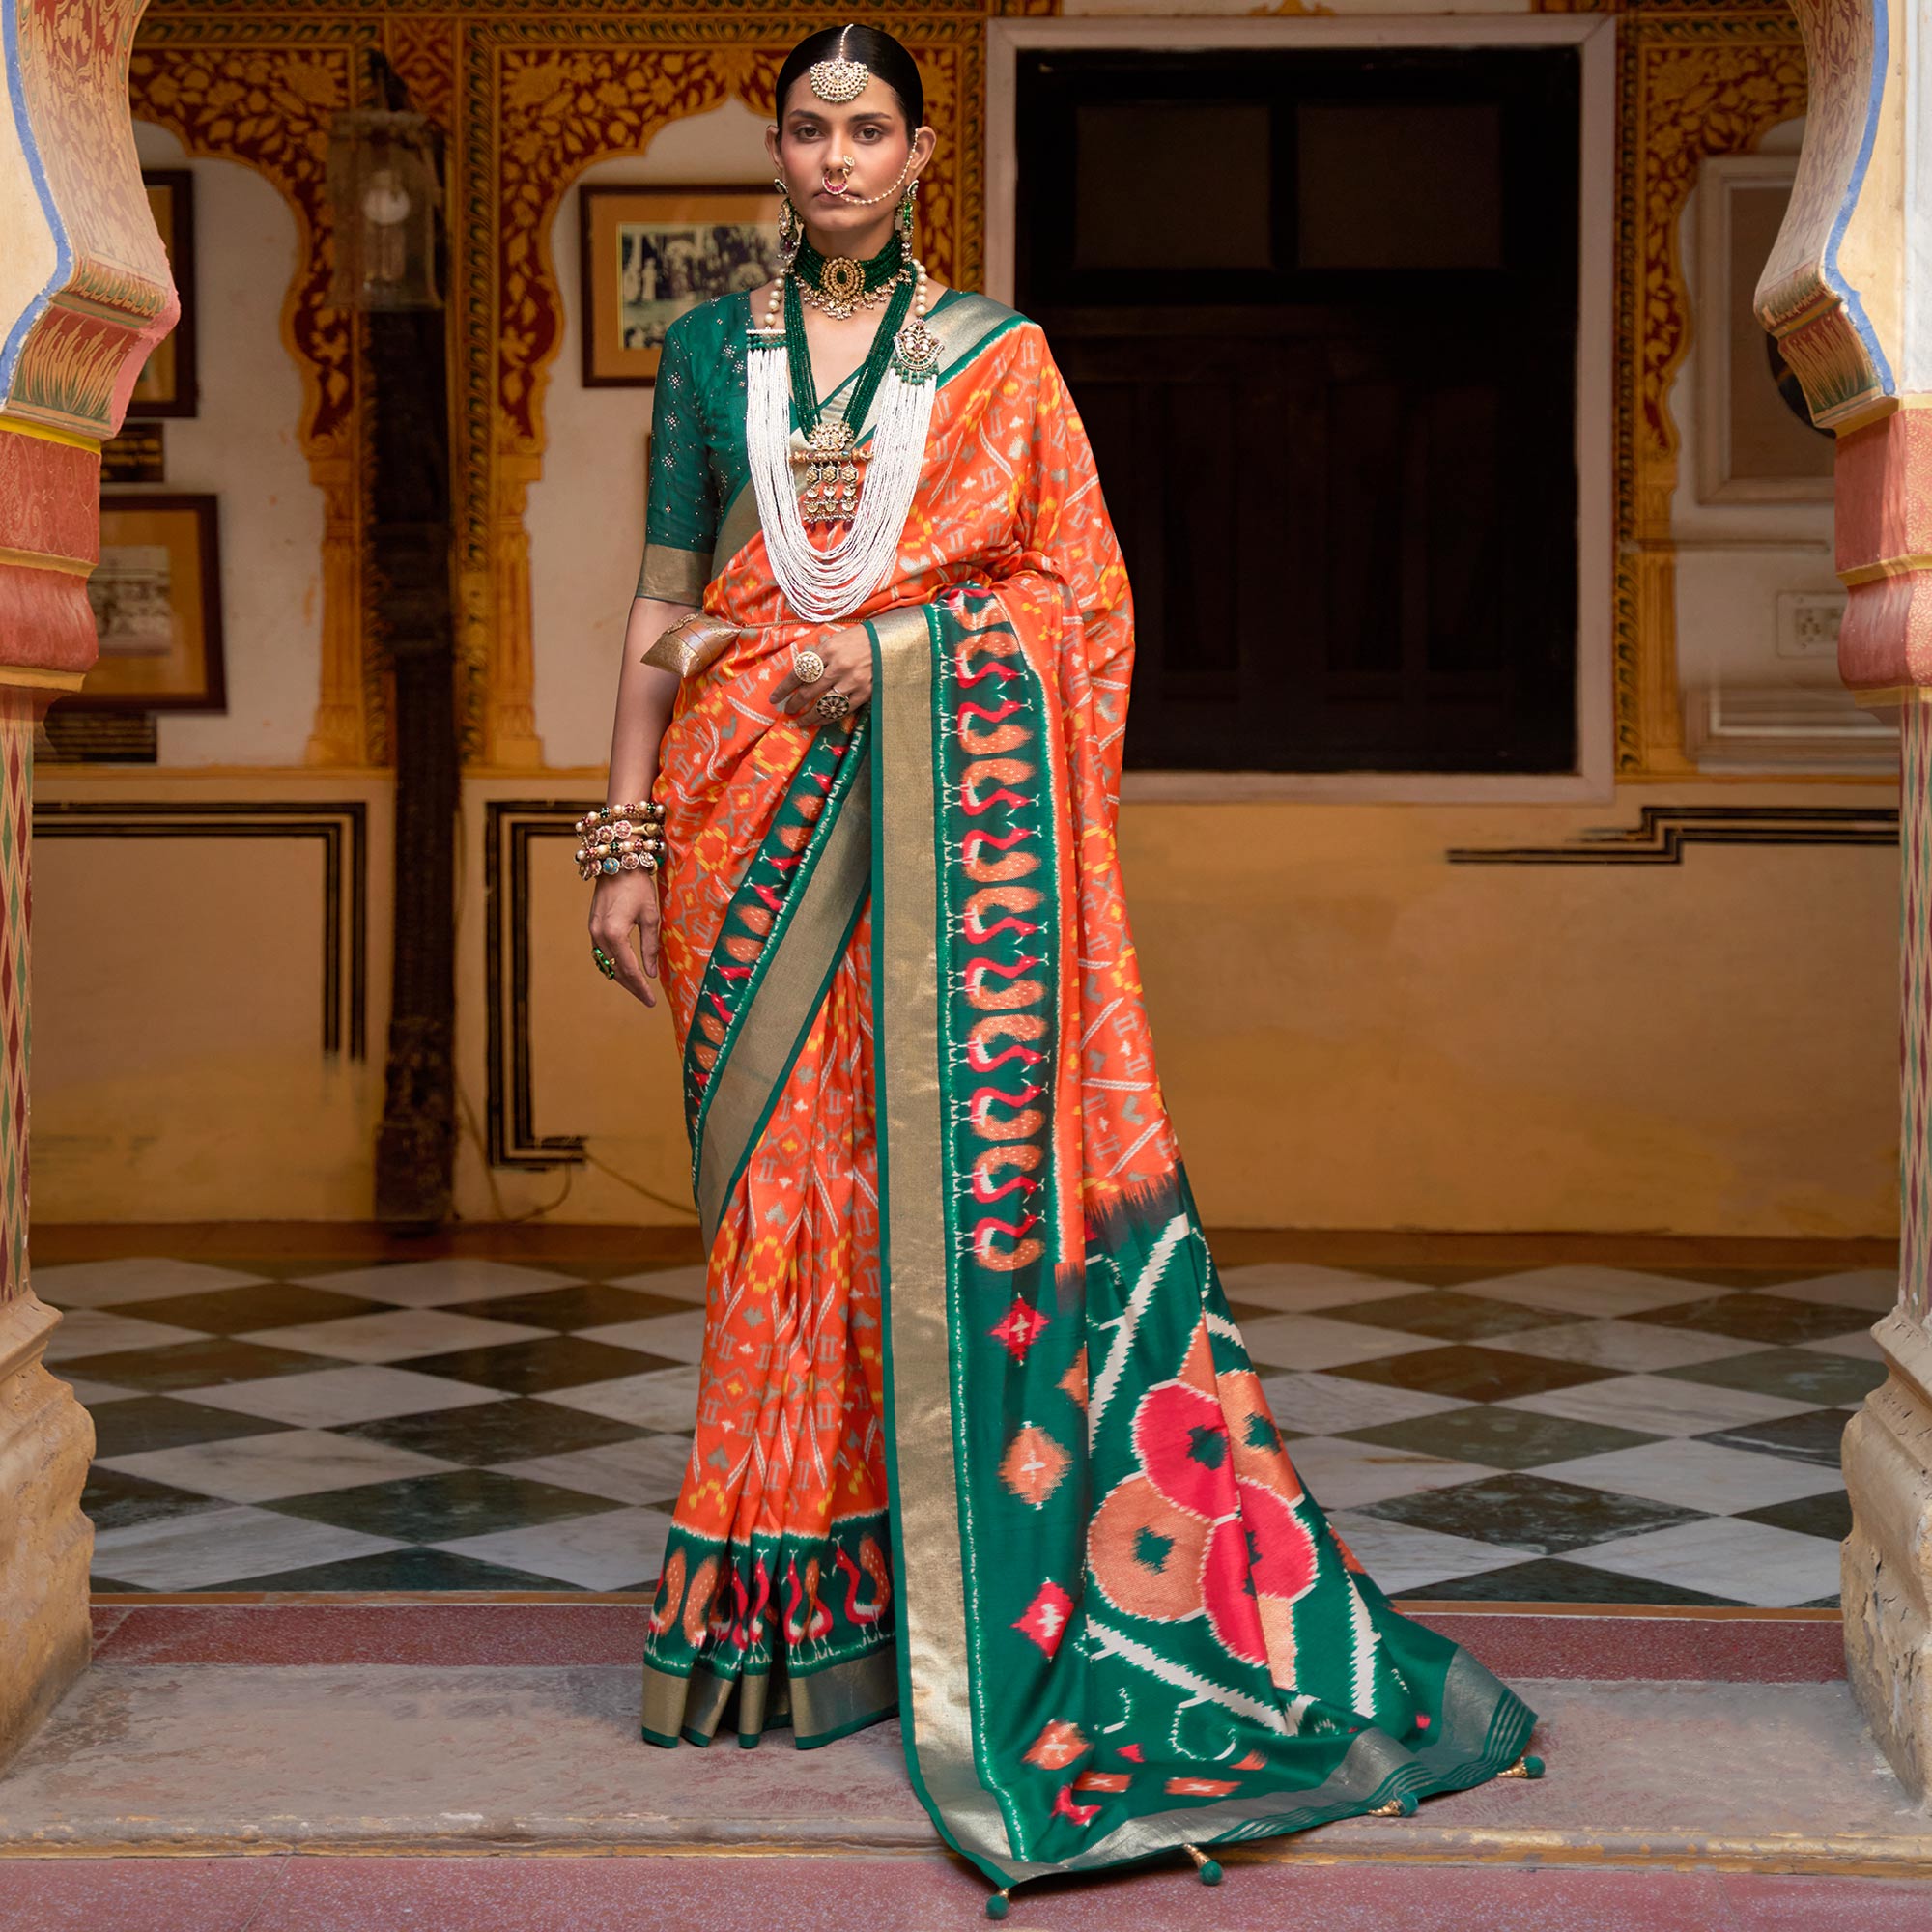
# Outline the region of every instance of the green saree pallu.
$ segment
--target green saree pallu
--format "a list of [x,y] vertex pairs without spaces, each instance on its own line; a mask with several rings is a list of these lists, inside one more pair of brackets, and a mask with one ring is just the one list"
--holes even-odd
[[[893,578],[857,615],[872,649],[872,695],[850,728],[754,730],[765,812],[668,891],[667,928],[686,910],[690,957],[670,975],[686,1055],[697,1196],[712,1252],[704,1399],[734,1377],[753,1384],[736,1292],[761,1240],[792,1244],[760,1279],[759,1321],[781,1318],[787,1283],[851,1282],[840,1445],[808,1519],[789,1474],[782,1507],[751,1492],[774,1480],[776,1431],[738,1490],[721,1488],[728,1443],[756,1433],[754,1385],[722,1436],[701,1420],[646,1655],[647,1730],[704,1737],[727,1695],[769,1715],[785,1699],[805,1743],[898,1708],[910,1778],[943,1838],[1002,1887],[1395,1808],[1519,1768],[1535,1715],[1470,1655],[1392,1608],[1297,1479],[1206,1245],[1157,1083],[1115,844],[1132,602],[1082,425],[1037,326],[973,296],[934,311],[952,329],[921,482]],[[824,628],[787,621],[754,526],[704,584],[705,611],[746,627],[742,641],[687,680],[664,759],[674,854],[727,821],[718,737]],[[800,1576],[857,1575],[867,1539],[876,1584],[845,1599],[872,1619],[849,1630],[834,1605],[810,1641]],[[834,1142],[857,1182],[835,1219],[793,1172]],[[756,1205],[789,1178],[808,1234]],[[753,938],[733,952],[734,906],[753,912]]]

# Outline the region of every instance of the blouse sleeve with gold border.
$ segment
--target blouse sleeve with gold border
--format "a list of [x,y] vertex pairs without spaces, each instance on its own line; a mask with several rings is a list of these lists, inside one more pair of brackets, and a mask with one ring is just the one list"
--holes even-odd
[[676,319],[667,330],[653,402],[651,460],[646,511],[646,541],[636,596],[697,606],[710,577],[718,519],[703,419],[701,389],[694,363],[687,316]]

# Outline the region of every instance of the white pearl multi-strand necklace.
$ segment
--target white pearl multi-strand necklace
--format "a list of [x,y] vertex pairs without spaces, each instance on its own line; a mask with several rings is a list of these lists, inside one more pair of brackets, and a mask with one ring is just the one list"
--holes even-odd
[[[892,361],[880,383],[863,495],[843,469],[856,468],[858,423],[844,423],[837,506],[851,517],[845,534],[822,550],[809,537],[795,481],[789,355],[782,314],[789,264],[779,272],[761,327],[752,330],[748,373],[748,451],[760,520],[775,575],[794,613],[808,621],[828,623],[847,615],[874,592],[890,572],[920,478],[934,398],[941,344],[924,320],[928,298],[926,269],[913,259],[914,292],[910,317],[895,338]],[[829,446],[804,450],[804,460],[822,472]]]

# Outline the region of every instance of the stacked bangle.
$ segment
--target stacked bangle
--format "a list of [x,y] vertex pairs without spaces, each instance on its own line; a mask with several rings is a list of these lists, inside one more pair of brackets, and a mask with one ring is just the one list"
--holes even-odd
[[653,801],[602,806],[576,822],[575,829],[582,841],[573,856],[582,879],[589,881],[625,871],[657,871],[667,852],[663,832],[664,808]]

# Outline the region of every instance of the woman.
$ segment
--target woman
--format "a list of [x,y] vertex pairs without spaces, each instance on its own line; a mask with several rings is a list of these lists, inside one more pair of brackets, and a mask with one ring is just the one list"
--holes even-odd
[[1215,1278],[1156,1085],[1114,841],[1133,625],[1129,589],[1081,424],[1037,327],[984,298],[933,285],[911,254],[915,185],[935,146],[912,59],[887,35],[850,26],[811,36],[784,63],[769,142],[797,251],[776,284],[704,304],[671,326],[657,388],[647,546],[619,684],[608,812],[584,821],[596,961],[648,1007],[661,965],[678,1038],[710,1280],[696,1434],[655,1603],[644,1670],[643,1736],[666,1747],[788,1722],[803,1747],[900,1712],[912,1780],[942,1835],[998,1883],[1121,1862],[1197,1844],[1295,1831],[1523,1769],[1533,1715],[1471,1658],[1392,1611],[1298,1483]]

